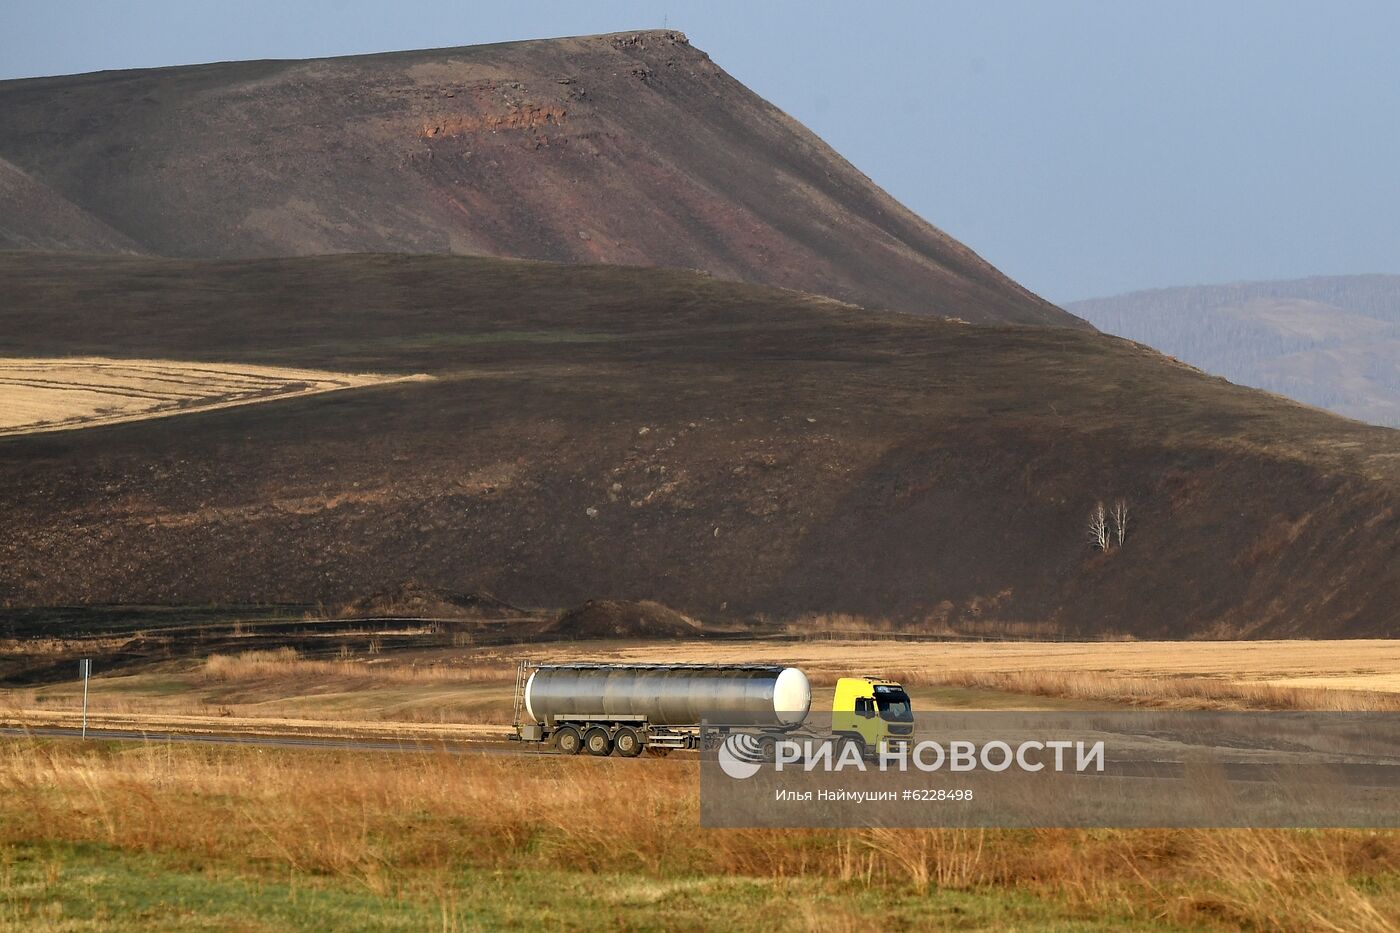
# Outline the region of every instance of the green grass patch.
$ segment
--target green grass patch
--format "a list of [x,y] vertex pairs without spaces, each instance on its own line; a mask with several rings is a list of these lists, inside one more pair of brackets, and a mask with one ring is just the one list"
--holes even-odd
[[688,929],[772,930],[824,928],[1114,930],[1148,927],[1126,916],[1078,917],[1066,907],[1019,892],[934,890],[927,893],[857,887],[833,881],[702,877],[670,879],[541,870],[463,870],[377,884],[293,873],[274,878],[209,866],[177,865],[165,858],[100,845],[55,845],[0,846],[0,930],[272,930],[585,929],[681,930]]

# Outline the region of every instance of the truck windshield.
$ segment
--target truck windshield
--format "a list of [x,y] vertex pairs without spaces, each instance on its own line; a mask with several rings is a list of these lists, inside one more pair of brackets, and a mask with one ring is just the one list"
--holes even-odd
[[912,721],[912,711],[909,697],[903,690],[895,688],[876,688],[875,697],[881,718],[887,721],[898,722],[905,722]]

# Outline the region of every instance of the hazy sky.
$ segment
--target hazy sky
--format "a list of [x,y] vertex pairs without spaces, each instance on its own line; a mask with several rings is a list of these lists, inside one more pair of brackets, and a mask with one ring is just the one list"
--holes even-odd
[[1156,286],[1400,270],[1400,3],[1197,2],[1157,3],[945,2],[552,2],[433,0],[156,0],[0,0],[0,78],[234,59],[323,56],[669,26],[683,30],[722,67],[813,129],[884,188],[1023,283],[1057,302]]

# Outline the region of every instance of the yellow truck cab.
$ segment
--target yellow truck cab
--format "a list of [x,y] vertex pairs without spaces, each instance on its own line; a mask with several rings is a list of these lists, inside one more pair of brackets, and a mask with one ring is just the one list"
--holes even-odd
[[896,682],[869,677],[847,677],[838,679],[834,695],[832,729],[835,735],[859,742],[865,754],[877,754],[885,745],[908,743],[913,733],[912,707],[908,695],[902,686]]

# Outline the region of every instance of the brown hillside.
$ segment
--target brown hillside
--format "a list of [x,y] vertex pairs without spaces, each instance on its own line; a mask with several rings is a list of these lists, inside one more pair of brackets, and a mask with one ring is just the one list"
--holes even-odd
[[0,159],[0,246],[0,250],[67,250],[102,253],[133,253],[141,251],[132,240],[95,218],[4,159]]
[[[266,363],[353,372],[430,373],[435,379],[138,423],[0,440],[0,600],[13,605],[283,601],[333,605],[412,580],[449,592],[491,592],[515,605],[570,606],[595,598],[653,599],[707,622],[762,612],[779,617],[831,611],[958,624],[1026,623],[1062,631],[1123,631],[1146,635],[1400,635],[1400,433],[1357,424],[1206,376],[1121,339],[1063,328],[981,327],[861,310],[824,299],[668,271],[446,257],[360,256],[221,262],[100,258],[0,253],[0,355],[92,354]],[[1133,509],[1126,545],[1106,555],[1087,546],[1084,521],[1095,500],[1124,497]]]
[[677,32],[644,32],[308,61],[242,62],[0,82],[0,156],[119,234],[106,243],[89,236],[56,237],[45,232],[45,212],[25,212],[29,222],[0,241],[54,248],[127,249],[132,241],[151,254],[191,257],[249,257],[367,251],[482,254],[574,262],[699,268],[727,278],[816,292],[872,306],[981,321],[1086,325],[1016,285],[959,243],[902,207],[802,126],[731,78]]

